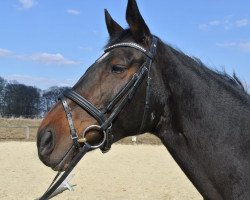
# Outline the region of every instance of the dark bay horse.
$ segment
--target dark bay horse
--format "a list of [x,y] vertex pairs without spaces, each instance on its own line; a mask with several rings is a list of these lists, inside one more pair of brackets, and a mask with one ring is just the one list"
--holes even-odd
[[110,37],[105,54],[92,65],[70,91],[62,96],[60,101],[54,106],[44,119],[38,131],[37,140],[38,154],[43,163],[57,171],[65,170],[77,153],[79,148],[87,144],[100,146],[105,152],[109,149],[111,144],[125,137],[149,132],[159,137],[180,167],[205,199],[220,200],[229,200],[233,199],[242,200],[250,199],[250,98],[237,78],[213,71],[208,68],[199,61],[165,44],[158,38],[152,35],[139,11],[135,0],[129,0],[126,13],[126,18],[129,25],[129,29],[124,29],[105,11],[106,24]]

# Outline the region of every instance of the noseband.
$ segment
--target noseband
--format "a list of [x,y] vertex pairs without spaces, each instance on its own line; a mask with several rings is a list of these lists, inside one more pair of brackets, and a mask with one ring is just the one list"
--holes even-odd
[[[133,48],[141,52],[146,55],[146,60],[125,86],[124,88],[119,91],[117,95],[113,98],[107,106],[101,110],[99,109],[85,98],[76,92],[71,89],[67,90],[60,95],[59,98],[61,101],[65,111],[69,126],[71,138],[75,147],[75,148],[79,149],[82,142],[89,145],[93,149],[100,148],[102,151],[104,153],[110,150],[113,138],[112,127],[112,122],[123,109],[133,98],[135,94],[137,89],[147,74],[147,82],[145,106],[142,123],[141,124],[140,131],[143,129],[149,106],[149,102],[150,84],[151,79],[149,75],[150,69],[156,53],[158,39],[153,36],[151,45],[149,51],[139,45],[135,43],[118,43],[106,48],[104,51],[106,53],[111,51],[116,48],[120,48],[124,47]],[[69,106],[65,98],[67,98],[71,100],[90,114],[94,118],[95,118],[100,125],[92,125],[86,128],[83,134],[83,138],[79,138],[75,128]],[[103,133],[103,138],[100,143],[96,145],[92,145],[88,144],[84,137],[87,132],[94,129]]]

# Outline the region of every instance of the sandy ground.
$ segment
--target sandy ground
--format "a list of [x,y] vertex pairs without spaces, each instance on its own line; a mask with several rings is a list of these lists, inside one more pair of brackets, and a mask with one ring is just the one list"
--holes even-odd
[[[98,150],[91,152],[83,158],[73,172],[76,176],[70,182],[77,185],[74,192],[66,191],[53,199],[111,200],[145,200],[149,199],[160,200],[188,200],[190,199],[201,200],[202,198],[197,191],[174,162],[164,146],[134,145],[113,145],[111,151],[104,155]],[[34,199],[40,196],[48,186],[56,173],[42,164],[37,157],[36,146],[35,142],[0,142],[0,199]]]

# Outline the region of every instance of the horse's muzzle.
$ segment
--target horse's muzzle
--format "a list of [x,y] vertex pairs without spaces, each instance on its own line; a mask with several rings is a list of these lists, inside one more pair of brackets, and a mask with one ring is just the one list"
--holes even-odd
[[51,153],[54,149],[55,144],[54,139],[54,135],[52,130],[50,130],[46,129],[38,134],[37,143],[38,153],[39,157],[44,164],[48,165],[48,158]]

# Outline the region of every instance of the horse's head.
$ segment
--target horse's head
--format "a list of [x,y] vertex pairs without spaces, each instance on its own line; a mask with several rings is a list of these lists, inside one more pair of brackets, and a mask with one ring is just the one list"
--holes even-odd
[[[39,129],[37,136],[37,144],[39,157],[45,164],[56,170],[61,170],[65,169],[77,152],[77,148],[74,147],[73,142],[77,145],[82,146],[86,142],[93,145],[100,144],[104,150],[108,149],[111,143],[127,136],[141,133],[144,131],[150,131],[155,124],[154,116],[150,115],[150,121],[146,123],[142,124],[145,107],[145,103],[147,86],[147,81],[149,81],[148,73],[149,67],[154,67],[153,56],[156,46],[153,42],[153,38],[138,9],[135,0],[129,0],[126,15],[127,21],[129,25],[129,29],[124,30],[118,23],[114,21],[105,9],[105,14],[106,24],[110,37],[105,53],[92,65],[70,91],[64,93],[56,104],[50,111],[44,119]],[[72,135],[74,138],[74,129],[79,137],[72,140]],[[113,134],[110,134],[111,124]]]

